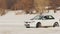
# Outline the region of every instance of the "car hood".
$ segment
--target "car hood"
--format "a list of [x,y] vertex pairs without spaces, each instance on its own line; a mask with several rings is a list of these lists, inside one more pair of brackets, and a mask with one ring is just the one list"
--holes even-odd
[[33,20],[26,20],[23,22],[36,22]]

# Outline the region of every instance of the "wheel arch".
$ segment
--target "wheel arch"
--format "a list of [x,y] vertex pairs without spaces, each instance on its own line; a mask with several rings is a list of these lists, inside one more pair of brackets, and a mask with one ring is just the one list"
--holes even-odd
[[37,22],[36,25],[39,23],[41,24],[41,22]]
[[59,22],[54,22],[53,25],[56,23],[57,23]]
[[41,24],[41,22],[37,22],[36,24],[36,28],[38,24]]
[[[58,26],[59,28],[59,24],[60,23],[56,22],[53,24],[53,28],[54,27]],[[57,26],[57,24],[58,24],[58,25]]]

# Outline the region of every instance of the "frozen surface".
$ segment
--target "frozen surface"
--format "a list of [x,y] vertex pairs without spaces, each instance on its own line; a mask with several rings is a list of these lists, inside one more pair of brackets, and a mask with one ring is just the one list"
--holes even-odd
[[[32,14],[30,15],[31,14],[25,15],[27,14],[23,15],[24,14],[20,15],[15,15],[15,13],[13,12],[8,12],[6,15],[2,16],[0,16],[0,34],[60,34],[60,27],[52,28],[54,27],[46,28],[32,28],[28,29],[30,28],[25,28],[24,24],[24,20],[27,20],[34,17],[35,16],[37,16]],[[56,14],[59,14],[60,16],[59,12]]]

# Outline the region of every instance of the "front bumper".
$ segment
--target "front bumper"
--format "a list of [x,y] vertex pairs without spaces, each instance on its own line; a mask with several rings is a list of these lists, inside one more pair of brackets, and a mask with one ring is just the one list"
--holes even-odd
[[25,24],[26,28],[30,28],[30,24]]

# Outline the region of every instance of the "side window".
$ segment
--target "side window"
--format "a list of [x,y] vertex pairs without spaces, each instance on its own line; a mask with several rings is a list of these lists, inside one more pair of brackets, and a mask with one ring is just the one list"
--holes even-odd
[[47,20],[54,19],[54,17],[52,16],[44,16],[44,19]]

